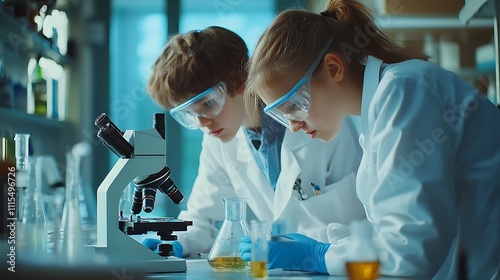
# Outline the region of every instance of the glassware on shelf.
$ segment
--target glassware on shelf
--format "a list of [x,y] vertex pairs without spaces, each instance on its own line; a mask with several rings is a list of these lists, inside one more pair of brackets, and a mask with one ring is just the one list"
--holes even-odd
[[30,113],[38,115],[47,116],[47,100],[48,96],[47,91],[47,82],[44,76],[42,68],[39,63],[40,57],[34,62],[34,67],[32,72],[29,77],[30,81],[29,85],[28,94],[30,99],[28,105],[28,113]]
[[250,269],[249,263],[241,259],[238,247],[242,236],[250,236],[250,233],[248,225],[246,221],[246,198],[224,198],[225,214],[225,219],[220,229],[213,245],[208,255],[208,262],[214,271],[249,271]]

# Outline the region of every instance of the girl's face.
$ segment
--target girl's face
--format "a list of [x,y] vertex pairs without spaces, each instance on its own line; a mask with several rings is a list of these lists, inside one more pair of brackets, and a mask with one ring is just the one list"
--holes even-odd
[[198,117],[199,127],[204,133],[207,133],[211,136],[218,138],[223,142],[227,142],[233,139],[242,124],[244,120],[245,114],[244,99],[242,94],[238,93],[233,96],[227,95],[224,106],[220,113],[216,116],[212,118]]
[[[328,66],[325,59],[318,67],[317,71],[311,77],[309,89],[310,101],[309,99],[310,106],[307,115],[302,121],[288,120],[288,126],[293,133],[302,130],[313,138],[317,138],[325,142],[332,140],[337,134],[344,119],[347,114],[350,106],[348,104],[350,101],[346,98],[350,94],[346,94],[348,90],[339,80],[338,66]],[[282,94],[288,92],[294,85],[274,84],[269,86],[269,92],[272,93],[268,96],[262,96],[263,101],[268,105],[283,96]]]

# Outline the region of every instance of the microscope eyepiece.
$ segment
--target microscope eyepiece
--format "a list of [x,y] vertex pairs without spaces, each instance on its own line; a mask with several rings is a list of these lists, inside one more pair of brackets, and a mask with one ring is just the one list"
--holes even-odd
[[114,153],[118,156],[122,158],[129,158],[132,154],[134,149],[132,145],[123,137],[119,130],[117,130],[111,123],[107,123],[101,126],[97,134],[98,138]]
[[110,126],[111,126],[123,135],[123,133],[110,119],[106,114],[107,113],[102,113],[98,115],[95,120],[95,125],[99,128],[100,128],[106,124],[108,124],[109,122]]

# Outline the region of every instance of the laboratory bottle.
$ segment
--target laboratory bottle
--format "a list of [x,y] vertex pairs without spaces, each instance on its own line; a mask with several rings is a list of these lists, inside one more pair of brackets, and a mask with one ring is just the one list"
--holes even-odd
[[24,257],[36,257],[47,253],[47,232],[45,226],[45,216],[42,197],[42,162],[40,158],[30,158],[28,161],[28,184],[26,187],[26,195],[23,202],[24,203],[22,220],[19,226],[19,233],[16,237],[16,244],[21,252],[20,255],[25,253]]
[[30,97],[33,101],[34,106],[32,114],[33,113],[37,115],[47,116],[47,82],[44,77],[43,70],[39,62],[39,58],[36,62],[33,72],[31,76],[30,89]]
[[248,224],[246,220],[246,198],[224,198],[225,218],[217,235],[214,243],[208,255],[207,260],[214,271],[250,271],[250,264],[242,259],[241,259],[238,247],[241,241],[241,236],[250,236],[250,232]]
[[351,236],[348,251],[346,257],[346,268],[347,274],[350,280],[372,280],[377,279],[380,264],[376,248],[373,244],[371,232],[372,228],[371,224],[365,219],[363,220],[356,220],[351,222]]

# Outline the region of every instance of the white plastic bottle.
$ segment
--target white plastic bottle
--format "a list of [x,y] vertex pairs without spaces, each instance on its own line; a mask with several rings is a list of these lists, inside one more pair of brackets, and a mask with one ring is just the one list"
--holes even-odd
[[377,251],[372,242],[371,229],[371,224],[366,220],[359,220],[351,222],[351,238],[348,252],[346,258],[346,269],[349,279],[354,280],[375,280],[378,276],[380,264]]

